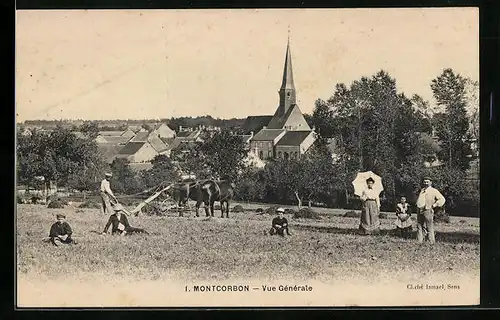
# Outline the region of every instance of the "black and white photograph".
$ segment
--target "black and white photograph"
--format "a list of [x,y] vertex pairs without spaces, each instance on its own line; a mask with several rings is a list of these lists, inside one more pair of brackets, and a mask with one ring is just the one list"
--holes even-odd
[[131,307],[246,307],[449,306],[480,305],[479,53],[479,9],[470,7],[446,8],[105,10],[16,10],[15,96],[16,112],[16,204],[16,307],[54,308]]

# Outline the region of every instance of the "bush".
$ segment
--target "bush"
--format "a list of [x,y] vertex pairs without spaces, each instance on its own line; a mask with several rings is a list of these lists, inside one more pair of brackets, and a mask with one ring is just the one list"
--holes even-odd
[[85,201],[79,205],[79,208],[86,208],[99,209],[101,208],[101,204],[98,202],[94,200],[87,200]]
[[314,219],[318,220],[321,219],[319,213],[316,212],[309,208],[303,208],[297,212],[295,212],[293,218],[297,218]]
[[388,217],[389,216],[385,213],[380,213],[379,215],[379,219],[387,219]]
[[232,208],[232,212],[236,212],[236,213],[240,212],[244,212],[245,210],[241,205],[237,205]]
[[284,214],[294,215],[298,212],[297,211],[292,209],[286,208],[284,212]]
[[361,215],[360,212],[351,210],[346,212],[345,212],[343,216],[344,217],[356,218],[360,218]]
[[56,199],[49,202],[47,207],[50,208],[63,208],[67,205],[67,201],[65,204],[65,201],[58,199]]
[[438,208],[435,210],[434,217],[434,222],[438,223],[442,223],[442,222],[446,223],[450,223],[450,216],[449,216],[444,208]]

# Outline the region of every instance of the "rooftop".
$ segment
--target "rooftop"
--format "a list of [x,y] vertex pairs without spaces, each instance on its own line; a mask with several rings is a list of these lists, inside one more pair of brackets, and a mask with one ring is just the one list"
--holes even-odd
[[280,129],[262,129],[257,134],[256,133],[252,139],[254,141],[271,141],[275,139],[286,130]]
[[132,155],[136,153],[144,144],[146,142],[128,142],[119,152],[119,154],[124,155]]
[[306,138],[313,131],[287,131],[283,137],[277,142],[277,145],[288,146],[299,146]]

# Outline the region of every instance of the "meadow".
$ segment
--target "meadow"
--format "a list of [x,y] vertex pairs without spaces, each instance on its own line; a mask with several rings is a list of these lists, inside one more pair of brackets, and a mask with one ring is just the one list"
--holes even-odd
[[[459,279],[464,277],[479,282],[480,245],[479,240],[479,218],[451,217],[450,223],[440,223],[436,225],[436,243],[433,247],[427,243],[419,244],[413,239],[401,239],[394,234],[394,214],[382,220],[382,233],[376,236],[361,236],[357,230],[359,219],[340,216],[345,210],[330,211],[322,214],[319,220],[288,218],[292,235],[288,237],[269,236],[264,234],[270,227],[271,215],[255,213],[254,207],[239,213],[232,213],[229,219],[220,218],[220,211],[215,214],[216,218],[206,219],[202,209],[199,218],[192,216],[178,217],[176,213],[170,213],[165,216],[130,216],[130,225],[147,229],[151,235],[133,235],[125,237],[100,235],[108,218],[97,209],[83,209],[74,204],[62,209],[51,209],[41,205],[17,205],[17,271],[18,283],[61,283],[67,281],[106,283],[118,279],[138,283],[142,281],[161,281],[166,278],[173,279],[180,283],[197,281],[214,283],[239,279],[257,279],[271,282],[286,279],[297,281],[315,281],[322,283],[344,282],[364,284],[390,282],[411,283],[442,275],[448,279]],[[47,234],[59,211],[66,214],[78,244],[55,247],[41,241]]]

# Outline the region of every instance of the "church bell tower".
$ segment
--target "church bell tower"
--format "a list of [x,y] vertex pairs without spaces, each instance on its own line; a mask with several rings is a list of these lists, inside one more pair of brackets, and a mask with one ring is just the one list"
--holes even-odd
[[290,107],[296,104],[296,92],[293,79],[292,62],[291,58],[290,43],[290,38],[288,35],[288,39],[284,67],[282,83],[279,92],[280,101],[278,109],[281,116],[287,113]]

